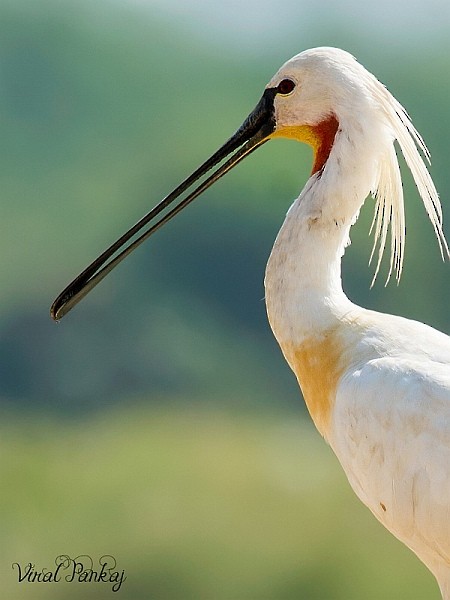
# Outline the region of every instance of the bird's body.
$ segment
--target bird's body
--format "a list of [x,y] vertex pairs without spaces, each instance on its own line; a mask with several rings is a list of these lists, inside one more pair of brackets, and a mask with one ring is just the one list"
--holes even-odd
[[[308,286],[308,280],[317,280],[317,268],[306,265],[300,241],[295,252],[287,252],[283,243],[276,243],[270,259],[266,276],[266,299],[271,325],[286,358],[297,377],[312,419],[337,456],[355,493],[384,525],[415,552],[437,577],[446,599],[450,596],[450,338],[428,326],[407,319],[366,310],[351,303],[340,289],[329,289],[326,294],[315,294]],[[293,205],[279,236],[288,235],[291,219],[297,224]],[[292,263],[300,276],[292,276]]]
[[[52,316],[58,320],[135,247],[258,146],[272,138],[286,137],[309,143],[315,149],[313,173],[289,211],[275,243],[265,272],[266,301],[270,324],[288,362],[297,377],[313,421],[336,454],[356,494],[393,534],[409,546],[436,576],[444,599],[450,600],[450,338],[421,323],[360,308],[351,302],[342,291],[341,259],[348,244],[350,229],[368,195],[375,197],[375,247],[378,239],[377,275],[390,227],[391,235],[391,260],[389,273],[400,279],[404,251],[405,229],[402,183],[394,144],[396,140],[411,171],[444,256],[450,255],[442,228],[442,213],[437,193],[419,151],[428,158],[427,148],[405,111],[381,83],[346,52],[332,48],[319,48],[303,52],[284,64],[268,84],[259,103],[235,134],[207,161],[95,261],[59,295],[52,307]],[[227,158],[220,167],[165,216],[113,258],[122,247],[206,173]]]

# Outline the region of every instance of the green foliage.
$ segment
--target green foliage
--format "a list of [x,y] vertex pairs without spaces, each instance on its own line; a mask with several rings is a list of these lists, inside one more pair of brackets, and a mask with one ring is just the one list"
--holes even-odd
[[379,525],[352,493],[332,453],[309,423],[304,425],[297,413],[228,412],[201,408],[188,398],[185,407],[139,408],[104,414],[73,425],[52,420],[11,419],[8,427],[2,427],[0,451],[13,459],[1,465],[2,493],[0,519],[2,534],[0,583],[3,595],[11,600],[111,598],[110,586],[102,583],[17,583],[17,573],[10,569],[11,562],[34,562],[37,568],[51,569],[58,554],[89,554],[95,560],[105,553],[113,555],[128,577],[118,594],[122,599],[193,600],[350,600],[390,598],[413,600],[439,598],[437,584],[417,559]]

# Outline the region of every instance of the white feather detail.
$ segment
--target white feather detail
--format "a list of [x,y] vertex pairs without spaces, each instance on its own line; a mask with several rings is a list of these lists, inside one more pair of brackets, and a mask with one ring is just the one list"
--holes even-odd
[[[414,180],[437,238],[442,258],[450,258],[450,251],[443,230],[441,204],[435,186],[419,151],[419,149],[430,164],[430,154],[424,141],[412,123],[408,114],[401,104],[373,77],[373,94],[381,109],[394,140],[397,140],[407,165],[412,173]],[[386,284],[395,270],[397,283],[401,277],[404,255],[406,229],[405,228],[404,201],[400,170],[393,142],[380,159],[375,185],[372,193],[376,201],[374,217],[370,231],[374,231],[374,243],[369,263],[371,262],[378,245],[378,256],[372,286],[378,274],[386,244],[389,225],[391,229],[391,249],[390,266]]]

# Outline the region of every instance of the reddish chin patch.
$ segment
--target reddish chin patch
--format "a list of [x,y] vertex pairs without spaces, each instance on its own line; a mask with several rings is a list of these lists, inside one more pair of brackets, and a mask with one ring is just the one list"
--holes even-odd
[[271,135],[272,138],[281,137],[297,140],[311,145],[314,151],[314,162],[312,170],[312,175],[322,170],[330,154],[339,125],[337,118],[332,114],[316,125],[290,125],[278,127]]
[[316,125],[311,126],[312,134],[314,141],[314,149],[315,153],[314,158],[314,162],[312,170],[312,174],[315,174],[323,168],[330,154],[339,125],[338,121],[334,115],[330,115],[329,117]]

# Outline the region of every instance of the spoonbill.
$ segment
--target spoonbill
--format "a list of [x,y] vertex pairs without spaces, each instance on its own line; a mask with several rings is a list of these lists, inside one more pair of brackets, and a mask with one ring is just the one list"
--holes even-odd
[[355,493],[382,524],[415,553],[436,577],[444,600],[450,600],[450,337],[422,323],[365,309],[349,301],[341,286],[341,259],[348,244],[350,229],[368,195],[375,199],[374,234],[375,278],[377,274],[390,230],[390,274],[400,279],[404,255],[405,235],[404,203],[401,176],[394,144],[396,140],[415,181],[444,258],[450,256],[442,225],[442,212],[437,192],[422,157],[429,160],[428,149],[402,106],[378,80],[344,50],[323,47],[304,51],[286,62],[268,83],[258,104],[234,135],[189,177],[80,274],[55,300],[50,313],[58,321],[132,250],[256,148],[275,137],[291,138],[312,145],[314,152],[313,170],[302,191],[290,208],[270,254],[265,277],[266,303],[270,325],[285,357],[296,376],[313,421],[338,458]]

